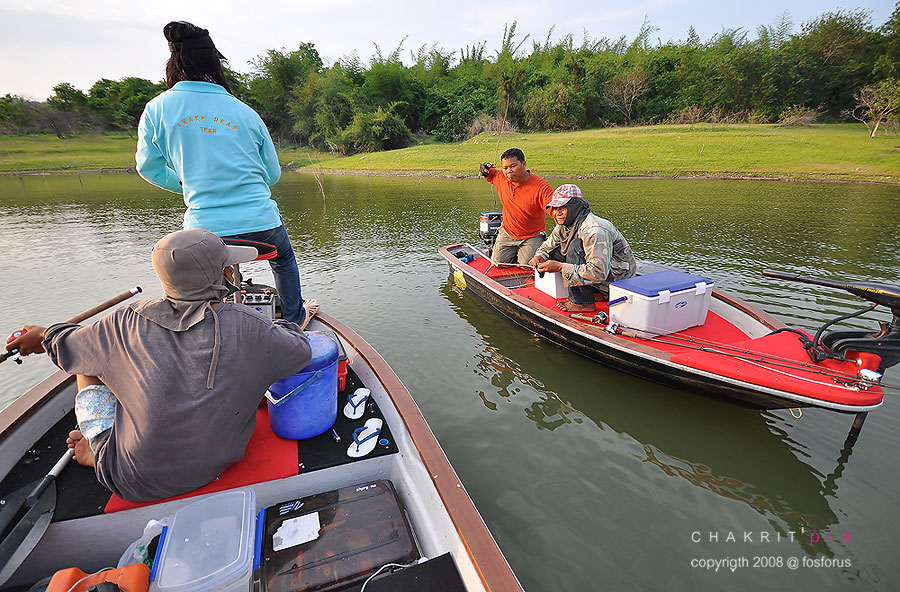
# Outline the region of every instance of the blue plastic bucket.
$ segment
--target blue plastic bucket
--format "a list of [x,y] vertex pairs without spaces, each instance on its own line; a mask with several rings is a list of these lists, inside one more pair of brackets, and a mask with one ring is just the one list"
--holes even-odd
[[317,333],[307,333],[312,352],[312,360],[301,372],[283,379],[271,385],[267,394],[269,418],[272,429],[278,436],[288,439],[302,439],[311,438],[323,433],[334,425],[338,412],[337,383],[338,345],[330,337]]

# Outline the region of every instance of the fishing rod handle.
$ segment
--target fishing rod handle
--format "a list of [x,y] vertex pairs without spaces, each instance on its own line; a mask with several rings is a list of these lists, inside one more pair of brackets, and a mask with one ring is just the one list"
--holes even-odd
[[[76,324],[126,300],[143,291],[139,285],[116,296],[102,303],[67,320],[66,323]],[[0,354],[0,363],[19,353],[18,347]],[[24,329],[14,332],[7,341],[7,343],[14,339],[14,334],[19,333],[18,337],[25,333]],[[21,360],[17,358],[16,361],[21,364]]]
[[[24,335],[27,331],[23,328],[15,331],[7,338],[6,343],[8,344]],[[19,353],[19,348],[14,348],[0,355],[0,363],[11,357]],[[21,360],[17,360],[17,362],[21,363]]]
[[62,471],[72,459],[71,450],[67,449],[63,456],[60,457],[60,458],[50,471],[48,474],[48,476],[58,477]]
[[798,278],[798,274],[779,271],[773,270],[763,270],[762,273],[763,276],[772,278],[788,280],[793,281]]
[[103,311],[132,297],[137,294],[142,292],[140,285],[135,287],[116,296],[104,302],[65,321],[66,323],[77,324]]
[[854,287],[852,283],[832,280],[815,276],[806,276],[794,273],[770,270],[764,270],[762,273],[763,276],[773,278],[810,284],[841,289],[846,289]]

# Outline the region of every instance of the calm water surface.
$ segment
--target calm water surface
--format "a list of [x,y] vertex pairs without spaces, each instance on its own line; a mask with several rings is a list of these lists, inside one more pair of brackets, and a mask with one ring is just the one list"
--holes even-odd
[[[900,586],[900,453],[900,391],[869,417],[850,457],[840,452],[852,417],[811,409],[798,420],[786,412],[759,412],[642,381],[607,368],[540,340],[453,286],[437,247],[464,240],[475,242],[478,212],[497,207],[490,186],[479,180],[354,177],[325,177],[326,201],[311,176],[286,174],[274,190],[300,261],[305,296],[321,300],[324,310],[350,325],[377,348],[409,388],[526,590],[897,590]],[[900,284],[900,188],[894,186],[726,181],[629,181],[578,181],[595,212],[616,222],[639,256],[710,277],[720,286],[796,325],[812,330],[830,317],[862,307],[862,300],[821,287],[780,284],[759,275],[765,268]],[[152,188],[133,174],[0,178],[0,329],[8,332],[25,322],[49,325],[139,283],[149,297],[161,294],[148,260],[150,247],[164,234],[179,228],[183,207],[178,197]],[[53,370],[48,360],[30,357],[23,366],[0,365],[0,405],[6,405]],[[271,281],[267,266],[256,264],[244,272],[260,281]],[[692,567],[692,560],[728,560],[718,571]],[[900,385],[900,372],[893,368],[884,381]],[[784,567],[790,557],[801,561],[796,571]]]

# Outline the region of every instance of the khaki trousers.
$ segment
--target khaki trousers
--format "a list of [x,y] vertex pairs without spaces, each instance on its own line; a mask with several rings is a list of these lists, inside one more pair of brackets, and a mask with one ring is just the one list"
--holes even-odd
[[491,260],[495,263],[510,263],[527,264],[534,256],[537,250],[543,242],[543,238],[541,234],[522,240],[515,239],[508,235],[505,230],[501,227],[499,231],[491,253]]

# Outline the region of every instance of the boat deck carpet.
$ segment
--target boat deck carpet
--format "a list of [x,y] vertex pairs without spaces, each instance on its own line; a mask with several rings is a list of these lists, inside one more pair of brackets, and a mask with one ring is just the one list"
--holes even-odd
[[[746,334],[713,312],[709,312],[706,321],[703,325],[689,328],[679,332],[675,335],[724,344],[731,344],[749,339]],[[556,305],[566,299],[556,299],[532,285],[512,289],[512,291],[546,308],[560,312]],[[490,261],[482,257],[478,257],[469,264],[469,266],[493,279],[497,277],[508,277],[518,275],[531,277],[531,273],[523,274],[521,269],[490,267]],[[660,350],[671,353],[677,353],[686,351],[686,347],[678,344],[659,341],[650,341],[633,338],[626,338],[649,345]],[[580,313],[591,317],[599,312],[609,313],[609,308],[605,301],[596,301],[594,311]],[[590,321],[575,320],[590,325]],[[602,298],[598,293],[597,298]]]
[[298,473],[298,447],[295,442],[278,437],[271,428],[267,407],[258,407],[256,426],[241,461],[230,466],[217,478],[208,484],[196,490],[158,502],[131,502],[112,494],[105,507],[105,512],[109,513],[216,492],[269,480],[289,477]]
[[[359,420],[349,420],[340,412],[348,395],[364,384],[349,367],[345,388],[338,396],[338,417],[334,428],[342,440],[336,443],[328,432],[317,437],[298,441],[281,439],[270,431],[266,407],[259,409],[257,429],[250,441],[244,459],[226,470],[220,479],[202,488],[178,497],[183,498],[308,472],[352,462],[346,453],[351,442],[353,430],[363,424],[365,419],[373,417],[384,419],[380,410],[372,399],[363,418]],[[112,503],[111,493],[97,481],[93,469],[70,462],[57,480],[57,506],[53,518],[54,522],[90,516],[147,504],[136,504],[122,500]],[[5,498],[22,487],[32,486],[48,472],[66,449],[65,439],[75,424],[74,412],[70,412],[43,436],[34,445],[0,484],[0,496]],[[396,453],[397,448],[386,422],[379,439],[388,439],[388,445],[378,444],[366,458]],[[285,454],[289,463],[274,457]]]
[[[693,350],[673,356],[672,361],[690,367],[762,386],[817,399],[848,405],[875,405],[883,399],[883,392],[881,386],[874,386],[866,390],[855,390],[844,385],[820,371],[845,372],[851,364],[828,359],[817,365],[813,365],[796,334],[784,332],[732,344],[731,348],[748,352],[742,355],[728,349],[723,352]],[[843,382],[855,382],[855,376],[851,372]]]

